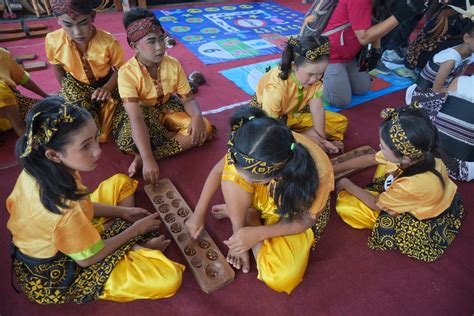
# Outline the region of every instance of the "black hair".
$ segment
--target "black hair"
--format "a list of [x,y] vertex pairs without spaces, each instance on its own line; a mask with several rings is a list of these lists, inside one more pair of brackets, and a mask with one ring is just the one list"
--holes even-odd
[[[317,60],[311,61],[305,58],[305,56],[299,55],[300,56],[295,56],[294,48],[290,45],[287,44],[282,54],[280,65],[280,71],[279,77],[284,80],[287,80],[292,69],[292,62],[294,62],[297,68],[305,63],[315,63],[321,60],[325,60],[329,59],[329,53],[318,56]],[[304,51],[308,50],[312,50],[316,49],[329,41],[327,37],[323,36],[316,37],[310,36],[306,36],[298,39]]]
[[[67,106],[67,114],[74,118],[72,122],[61,122],[57,130],[51,140],[47,144],[34,146],[31,151],[26,157],[20,157],[25,151],[27,143],[27,133],[19,138],[16,144],[16,155],[19,162],[26,172],[34,178],[39,185],[40,199],[44,207],[54,214],[61,214],[60,208],[67,207],[67,200],[77,201],[89,193],[85,192],[78,192],[76,181],[68,168],[62,164],[53,162],[46,157],[45,153],[47,149],[51,149],[61,152],[64,150],[64,146],[70,142],[72,136],[92,118],[90,114],[82,107],[69,104],[65,105],[63,99],[59,97],[48,97],[35,104],[29,112],[26,118],[26,130],[29,131],[33,123],[33,135],[45,121],[58,112],[62,106]],[[41,113],[39,115],[32,120],[37,113]]]
[[[152,11],[144,8],[136,7],[125,13],[123,19],[123,24],[125,28],[126,29],[127,29],[129,25],[138,20],[144,19],[145,18],[152,17],[154,18],[153,23],[160,28],[163,33],[166,33],[163,28],[161,24]],[[127,36],[127,41],[130,46],[131,42],[130,41]]]
[[[319,178],[315,162],[306,148],[294,140],[291,130],[284,124],[267,116],[263,110],[253,107],[245,107],[236,111],[230,119],[231,127],[241,120],[245,122],[235,133],[233,142],[236,150],[259,160],[274,163],[286,161],[284,167],[273,177],[281,177],[274,189],[273,197],[280,214],[288,220],[299,219],[308,211],[315,198],[315,193],[319,185]],[[295,142],[294,150],[290,149]],[[249,120],[253,115],[254,119]]]
[[389,17],[390,17],[391,13],[391,9],[392,9],[395,3],[391,0],[372,0],[372,18],[373,24],[377,24],[382,22]]
[[462,22],[462,34],[469,34],[470,37],[474,36],[474,21],[468,18],[464,18]]
[[[424,153],[418,162],[404,169],[400,177],[407,177],[426,172],[432,172],[438,177],[443,187],[445,187],[445,183],[441,174],[435,168],[436,163],[434,158],[441,156],[438,147],[438,130],[427,117],[419,109],[403,108],[398,110],[400,118],[400,123],[408,139],[413,146]],[[392,126],[392,120],[388,119],[383,122],[380,128],[382,141],[384,141],[397,158],[402,158],[403,154],[396,148],[391,139],[390,134],[390,129]]]

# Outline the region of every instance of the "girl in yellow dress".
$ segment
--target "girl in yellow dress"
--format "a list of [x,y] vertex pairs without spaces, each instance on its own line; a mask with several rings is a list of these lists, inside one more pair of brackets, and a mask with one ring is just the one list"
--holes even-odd
[[124,51],[120,44],[111,33],[95,28],[93,24],[95,17],[92,0],[51,0],[52,10],[62,28],[48,34],[45,40],[46,57],[53,66],[56,77],[61,87],[61,95],[69,102],[78,102],[91,113],[101,133],[98,141],[105,142],[111,137],[112,119],[115,109],[121,102],[117,87],[117,70],[124,62]]
[[122,174],[117,174],[105,181],[92,193],[82,184],[79,171],[94,171],[101,152],[97,139],[97,128],[90,114],[83,107],[65,103],[60,97],[46,99],[36,104],[28,114],[26,134],[19,139],[16,150],[18,158],[24,169],[21,173],[12,192],[6,202],[9,218],[7,226],[12,236],[12,265],[20,287],[29,299],[40,304],[81,303],[102,299],[124,302],[139,299],[155,299],[173,296],[181,285],[183,266],[168,259],[162,252],[170,242],[162,237],[155,237],[153,233],[160,225],[157,215],[133,206],[137,182]]
[[259,107],[266,111],[269,116],[284,121],[293,131],[301,133],[316,142],[328,153],[337,153],[343,149],[343,137],[348,125],[348,120],[344,115],[324,110],[322,97],[323,89],[322,78],[329,62],[329,40],[325,37],[316,38],[311,36],[299,38],[290,37],[283,53],[279,67],[273,68],[260,79],[256,90],[256,94],[250,104]]
[[370,248],[380,250],[397,250],[413,258],[429,262],[439,259],[458,233],[464,216],[464,209],[456,186],[448,176],[448,171],[441,159],[435,158],[438,139],[437,128],[418,110],[409,109],[401,110],[387,109],[382,112],[382,116],[385,120],[380,127],[380,151],[374,156],[360,157],[334,167],[336,171],[365,167],[375,164],[379,165],[372,184],[365,190],[356,185],[346,178],[339,180],[336,185],[339,192],[335,210],[347,224],[358,229],[372,229],[368,244]]
[[113,136],[120,150],[134,154],[135,158],[128,171],[130,177],[142,170],[144,179],[155,184],[159,178],[159,168],[156,161],[171,156],[180,152],[201,144],[213,134],[213,126],[202,116],[200,108],[193,95],[185,73],[179,61],[165,53],[165,32],[152,11],[141,8],[134,8],[125,14],[124,19],[128,42],[135,52],[135,56],[130,59],[120,68],[118,81],[120,96],[123,101],[123,106],[118,107],[114,117]]
[[47,97],[47,94],[31,79],[29,75],[16,61],[12,56],[10,52],[0,47],[0,133],[13,128],[16,133],[19,137],[25,133],[24,119],[28,111],[37,100],[24,96],[16,88],[18,84],[42,97]]
[[226,204],[212,207],[212,212],[218,218],[230,218],[232,224],[233,234],[225,243],[229,248],[227,261],[245,273],[249,272],[249,249],[251,249],[256,260],[259,278],[275,291],[290,293],[303,279],[308,262],[310,250],[318,240],[329,219],[329,195],[334,187],[333,167],[327,156],[319,146],[301,134],[293,133],[286,125],[266,115],[262,110],[253,107],[238,110],[231,119],[232,132],[230,137],[228,154],[215,165],[207,179],[193,215],[185,224],[193,238],[197,238],[205,223],[205,214],[211,199],[220,183]]

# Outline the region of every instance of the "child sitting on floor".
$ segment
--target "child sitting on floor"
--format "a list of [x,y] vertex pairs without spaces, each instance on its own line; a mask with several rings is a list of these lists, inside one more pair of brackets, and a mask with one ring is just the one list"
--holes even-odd
[[436,54],[426,65],[420,74],[416,83],[408,88],[406,92],[406,104],[421,109],[432,118],[432,112],[438,111],[444,102],[444,98],[440,98],[440,95],[444,96],[448,89],[449,84],[457,77],[463,74],[469,64],[474,63],[474,22],[470,19],[465,19],[465,23],[463,35],[464,43],[460,45],[443,50]]
[[[162,236],[145,240],[143,235],[156,230],[159,226],[158,214],[150,214],[144,209],[133,207],[137,182],[122,174],[117,174],[106,180],[91,194],[81,182],[79,172],[93,171],[102,153],[97,140],[97,128],[90,114],[82,107],[66,103],[59,97],[45,99],[36,104],[28,114],[26,132],[17,142],[16,154],[23,168],[14,188],[5,204],[10,215],[7,226],[12,235],[12,267],[22,290],[30,300],[41,304],[82,303],[102,299],[124,302],[139,299],[155,299],[173,296],[181,285],[183,266],[168,259],[162,252],[170,242]],[[95,224],[91,221],[97,217]]]
[[52,0],[51,5],[53,12],[62,28],[47,35],[45,41],[46,54],[50,64],[54,65],[55,75],[61,86],[61,95],[69,102],[80,101],[82,106],[90,111],[101,133],[99,141],[104,142],[109,139],[112,128],[112,119],[117,105],[121,103],[117,87],[117,70],[124,62],[124,52],[118,41],[109,33],[95,28],[93,24],[95,17],[92,0],[61,0]]
[[24,120],[28,111],[37,100],[22,95],[16,88],[18,84],[42,97],[47,97],[47,94],[31,79],[29,75],[16,61],[6,49],[0,48],[0,133],[13,128],[16,133],[19,137],[25,133]]
[[372,229],[372,234],[368,242],[370,248],[380,250],[397,250],[413,258],[429,262],[436,260],[441,256],[458,234],[464,215],[464,209],[456,186],[448,176],[448,172],[442,160],[434,157],[437,153],[438,132],[429,119],[418,110],[408,109],[397,111],[393,109],[387,109],[382,112],[382,116],[385,120],[380,127],[380,151],[374,156],[359,157],[336,166],[335,171],[366,167],[370,165],[379,164],[372,184],[365,190],[345,178],[338,181],[336,185],[339,192],[337,199],[336,211],[347,224],[358,229]]
[[252,249],[257,264],[258,278],[276,291],[290,293],[303,279],[309,259],[310,251],[319,239],[329,219],[329,195],[334,187],[333,169],[330,160],[321,148],[305,136],[293,132],[284,124],[268,116],[260,109],[252,107],[240,109],[231,117],[231,134],[228,144],[228,154],[215,165],[207,179],[194,213],[185,223],[193,239],[198,237],[205,224],[205,214],[211,199],[220,184],[226,204],[214,206],[212,212],[216,218],[229,218],[232,224],[233,234],[225,243],[229,248],[227,261],[245,273],[249,272],[249,249]]
[[328,153],[337,153],[343,150],[343,137],[348,125],[348,121],[346,117],[338,113],[324,110],[322,97],[323,89],[322,78],[329,62],[329,40],[325,37],[317,38],[311,36],[299,38],[290,37],[283,53],[279,67],[274,68],[262,76],[258,84],[255,95],[250,105],[259,107],[266,111],[270,117],[280,119],[294,131],[301,133],[316,142]]
[[135,52],[135,56],[130,59],[120,68],[118,82],[120,94],[124,104],[118,107],[114,117],[113,130],[113,136],[120,150],[129,153],[133,153],[135,157],[128,171],[130,177],[142,170],[144,179],[154,184],[159,180],[159,169],[156,160],[162,159],[201,144],[213,134],[213,126],[202,116],[200,108],[194,97],[184,71],[179,61],[165,53],[165,32],[153,12],[142,8],[135,8],[124,14],[124,25],[126,29],[128,42]]

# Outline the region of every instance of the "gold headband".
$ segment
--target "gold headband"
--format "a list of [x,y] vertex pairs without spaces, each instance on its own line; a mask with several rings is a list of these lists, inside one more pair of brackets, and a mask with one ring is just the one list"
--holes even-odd
[[36,129],[35,127],[37,118],[42,114],[42,112],[38,112],[34,114],[29,123],[26,132],[27,138],[25,151],[20,155],[20,158],[24,158],[28,156],[31,152],[34,147],[43,145],[48,144],[55,134],[59,129],[60,124],[64,122],[71,123],[76,119],[68,113],[68,106],[71,106],[71,104],[63,104],[60,108],[58,112],[54,115],[45,119]]
[[380,114],[383,119],[386,120],[390,119],[392,123],[389,133],[390,138],[395,147],[399,150],[402,155],[411,157],[416,158],[421,157],[424,153],[419,149],[413,146],[406,135],[406,133],[401,125],[399,114],[394,108],[385,108]]
[[293,49],[295,55],[298,56],[303,56],[307,59],[314,62],[315,61],[321,56],[329,55],[330,50],[329,41],[326,42],[317,48],[315,49],[305,49],[302,47],[300,42],[296,37],[290,36],[290,37],[287,42],[287,44],[291,46]]

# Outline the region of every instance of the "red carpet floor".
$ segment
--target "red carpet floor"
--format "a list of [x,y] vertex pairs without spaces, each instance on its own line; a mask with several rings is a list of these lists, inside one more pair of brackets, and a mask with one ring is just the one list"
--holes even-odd
[[[311,253],[309,265],[303,282],[290,296],[272,291],[256,278],[257,273],[254,263],[249,274],[238,272],[233,283],[211,294],[203,294],[188,268],[184,273],[183,284],[178,293],[170,299],[137,301],[123,304],[103,301],[80,305],[41,306],[30,302],[22,295],[14,292],[10,285],[10,260],[8,254],[9,235],[6,225],[8,217],[4,202],[13,187],[20,170],[18,165],[0,170],[0,269],[0,315],[214,315],[229,314],[291,315],[308,314],[368,315],[471,315],[474,311],[474,257],[472,253],[474,237],[474,220],[469,213],[474,205],[474,184],[458,183],[468,214],[459,235],[442,258],[434,263],[418,262],[395,252],[381,252],[370,250],[367,246],[368,230],[355,230],[344,224],[332,208],[330,221],[315,251]],[[231,111],[207,116],[219,128],[219,136],[205,145],[160,162],[161,175],[171,179],[191,207],[195,205],[206,177],[213,165],[226,152],[227,121]],[[180,59],[186,71],[199,70],[205,73],[209,84],[198,91],[198,99],[204,111],[248,99],[247,95],[218,74],[218,70],[275,58],[275,55],[215,65],[205,66],[180,44],[168,52]],[[383,107],[402,105],[404,93],[398,92],[343,112],[351,120],[346,139],[346,149],[368,144],[378,148],[378,125],[380,121],[378,114]],[[131,158],[120,153],[112,142],[104,145],[102,158],[98,167],[93,173],[83,173],[84,182],[92,189],[102,180],[115,173],[126,171]],[[231,230],[229,222],[215,220],[209,213],[206,227],[224,253],[226,249],[221,241],[229,237]],[[96,20],[98,27],[113,32],[125,44],[120,23],[121,13],[99,14]],[[36,52],[44,60],[42,39],[9,42],[7,46],[16,54]],[[0,165],[13,162],[14,134],[10,132],[2,135],[6,142],[0,147]],[[45,71],[32,72],[32,77],[50,92],[59,88],[49,67]],[[144,184],[141,180],[136,199],[139,206],[151,209],[152,206],[143,190]],[[374,171],[369,169],[350,177],[360,185],[368,183]],[[176,245],[172,244],[165,254],[179,262],[184,262]],[[303,11],[307,8],[296,1],[278,0],[280,4]],[[57,27],[54,19],[46,20],[52,29]],[[214,199],[215,203],[223,202],[222,196],[218,193]],[[164,227],[160,230],[169,236]]]

